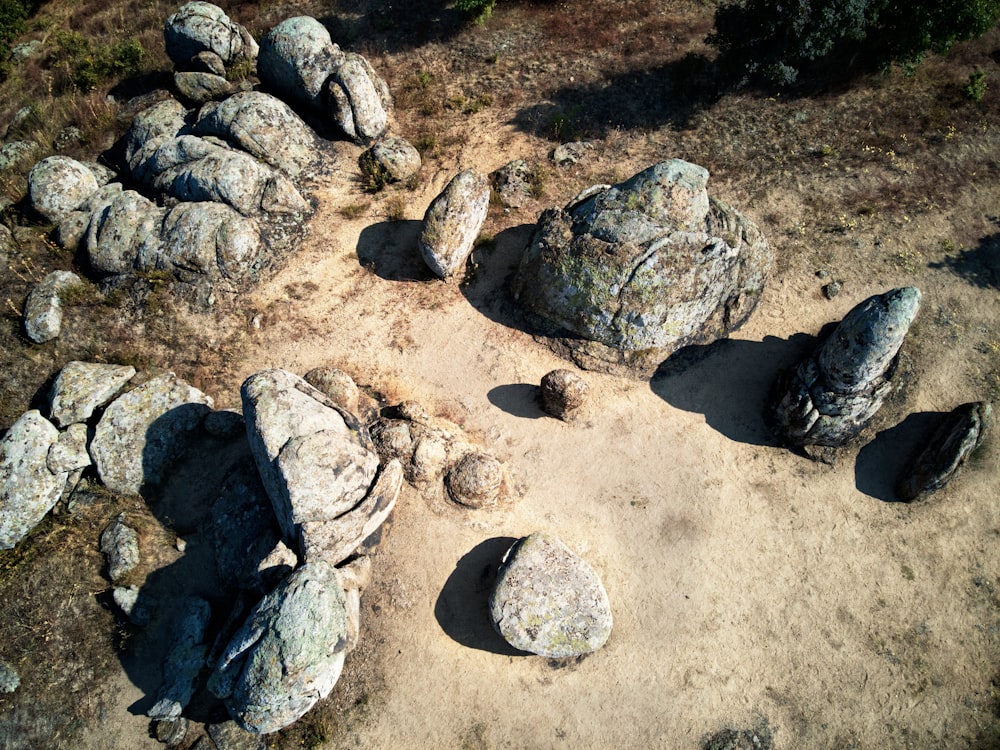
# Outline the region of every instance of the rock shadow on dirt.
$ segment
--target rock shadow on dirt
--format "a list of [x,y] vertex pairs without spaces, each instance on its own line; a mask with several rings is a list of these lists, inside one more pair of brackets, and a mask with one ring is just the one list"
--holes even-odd
[[903,421],[877,433],[873,440],[860,449],[855,462],[855,482],[859,492],[884,502],[901,502],[894,489],[915,454],[927,441],[946,414],[941,412],[920,412],[908,415]]
[[487,397],[490,403],[505,412],[514,416],[527,419],[536,419],[546,416],[539,404],[539,386],[526,383],[517,383],[497,386],[488,392]]
[[986,289],[1000,289],[1000,233],[995,233],[982,239],[977,247],[963,250],[940,261],[929,263],[928,268],[941,269],[951,271],[971,284]]
[[534,334],[543,333],[515,303],[511,294],[510,287],[514,274],[517,270],[523,253],[535,228],[535,224],[523,224],[501,231],[491,241],[478,244],[467,262],[466,274],[461,284],[461,291],[472,306],[487,318],[504,326]]
[[781,371],[793,366],[815,346],[817,339],[811,335],[800,333],[785,339],[768,335],[760,342],[730,339],[723,339],[708,345],[692,345],[677,351],[660,365],[650,381],[651,390],[670,405],[686,411],[704,414],[706,423],[735,442],[780,448],[781,443],[769,428],[766,417],[767,404],[774,383]]
[[415,220],[381,222],[364,228],[359,236],[356,252],[360,264],[385,280],[419,282],[431,281],[435,278],[424,262],[418,249],[418,239],[424,222]]
[[504,555],[518,539],[507,537],[495,537],[480,543],[461,558],[446,581],[435,604],[434,612],[437,622],[446,634],[461,645],[471,648],[508,656],[524,656],[531,655],[509,645],[493,628],[489,608],[489,596],[495,584],[497,572]]

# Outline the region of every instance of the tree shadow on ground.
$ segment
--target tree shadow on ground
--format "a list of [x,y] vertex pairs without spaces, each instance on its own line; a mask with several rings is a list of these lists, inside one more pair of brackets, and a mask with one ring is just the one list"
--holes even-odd
[[[470,25],[472,20],[469,14],[455,9],[450,2],[418,0],[386,0],[380,3],[368,3],[363,12],[321,16],[317,18],[329,31],[333,41],[345,49],[352,50],[360,44],[366,44],[391,53],[405,52],[433,43],[445,43]],[[348,6],[361,4],[353,2],[339,4],[344,11],[353,10]]]
[[973,285],[986,289],[1000,289],[1000,233],[995,233],[982,239],[977,247],[964,250],[955,255],[950,256],[939,262],[928,263],[928,268],[949,270]]
[[704,414],[706,423],[733,441],[778,448],[782,443],[770,432],[764,415],[772,386],[781,371],[796,364],[814,348],[818,338],[801,332],[786,339],[767,335],[761,342],[723,339],[708,345],[685,347],[664,361],[650,380],[651,389],[669,404],[682,410]]
[[538,402],[539,386],[526,383],[518,383],[498,386],[490,390],[487,395],[489,402],[498,408],[514,416],[529,419],[536,419],[546,416]]
[[510,537],[495,537],[480,543],[460,559],[445,583],[435,604],[434,614],[439,625],[446,634],[461,645],[471,648],[509,656],[530,655],[511,646],[494,630],[489,609],[489,595],[495,584],[497,571],[505,553],[518,540]]
[[391,281],[428,281],[435,278],[421,257],[417,243],[423,223],[417,220],[381,222],[364,228],[359,236],[356,252],[359,262],[362,266],[371,270],[381,278]]
[[877,433],[876,437],[859,451],[855,464],[855,478],[857,490],[882,502],[899,502],[895,488],[915,453],[926,441],[940,423],[945,414],[940,412],[921,412],[908,415],[902,422]]
[[563,86],[550,95],[550,101],[523,108],[513,117],[512,124],[524,132],[565,142],[584,137],[604,138],[613,129],[656,129],[668,124],[678,129],[686,128],[697,113],[717,102],[728,88],[720,70],[707,56],[691,53],[677,60],[646,70],[629,71],[606,80],[590,84]]

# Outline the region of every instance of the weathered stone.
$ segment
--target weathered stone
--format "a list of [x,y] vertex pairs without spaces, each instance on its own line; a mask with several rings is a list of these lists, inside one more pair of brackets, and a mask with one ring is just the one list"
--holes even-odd
[[[136,266],[143,271],[166,269],[180,276],[203,275],[211,279],[222,278],[241,280],[260,261],[263,250],[259,224],[254,218],[243,216],[228,206],[211,202],[180,203],[167,213],[163,220],[161,246],[151,244],[141,247]],[[148,253],[152,249],[156,254]]]
[[622,184],[587,189],[564,208],[544,211],[521,261],[514,285],[514,297],[528,310],[572,333],[634,358],[636,352],[651,351],[660,359],[687,345],[708,343],[728,334],[747,319],[755,307],[769,273],[772,252],[753,222],[706,194],[707,170],[677,159],[651,166]]
[[225,62],[217,53],[206,50],[197,54],[188,60],[186,67],[189,71],[209,73],[222,77],[226,77],[226,71]]
[[295,552],[286,546],[282,541],[278,540],[270,553],[265,556],[257,566],[255,578],[259,587],[264,591],[268,591],[292,572],[298,564],[298,558]]
[[595,651],[604,645],[612,631],[612,615],[607,594],[598,576],[586,562],[572,552],[558,539],[545,533],[536,533],[520,540],[505,554],[490,601],[491,617],[498,632],[512,647],[551,658],[579,656]]
[[11,693],[17,690],[20,684],[20,678],[14,667],[6,660],[0,659],[0,693]]
[[156,739],[168,747],[175,747],[181,744],[184,740],[186,736],[188,728],[188,719],[181,717],[159,720],[155,722],[154,733]]
[[304,379],[311,385],[315,387],[339,407],[357,416],[360,392],[354,381],[348,373],[335,368],[315,368],[306,374]]
[[116,605],[132,624],[143,627],[151,621],[152,616],[147,595],[142,592],[137,585],[125,587],[115,587],[112,591],[112,598]]
[[852,441],[870,421],[891,391],[899,350],[919,307],[921,295],[917,288],[907,287],[871,297],[853,308],[816,350],[793,370],[782,375],[774,390],[775,396],[772,408],[775,426],[786,441],[795,446],[843,447]]
[[476,239],[487,215],[490,195],[489,180],[472,170],[465,170],[454,177],[439,196],[435,198],[426,211],[422,230],[418,240],[418,247],[425,262],[432,272],[440,278],[447,279],[453,276],[464,264],[471,253]]
[[315,108],[321,107],[324,87],[333,70],[345,59],[345,55],[332,40],[326,28],[312,17],[300,16],[287,19],[273,27],[263,38],[258,59],[258,74],[262,82],[273,91]]
[[265,742],[258,734],[252,733],[243,729],[233,721],[227,721],[222,723],[210,724],[206,727],[208,733],[215,745],[216,750],[265,750]]
[[184,449],[187,436],[199,428],[202,420],[212,407],[211,398],[180,380],[171,372],[154,379],[123,395],[109,405],[97,426],[90,450],[102,482],[114,492],[139,493],[144,485],[160,483],[165,472]]
[[60,152],[64,151],[83,142],[83,133],[79,127],[73,126],[69,126],[61,130],[57,135],[53,142],[53,147],[55,151]]
[[368,143],[382,137],[388,128],[388,120],[392,105],[391,97],[387,86],[365,57],[354,53],[346,53],[342,62],[333,70],[327,85],[328,96],[327,101],[334,119],[347,136],[358,143]]
[[379,141],[361,154],[359,158],[359,167],[368,182],[374,187],[379,187],[385,184],[404,181],[418,173],[421,167],[420,152],[406,140],[396,137],[388,137]]
[[399,461],[390,461],[383,468],[364,500],[349,511],[331,520],[305,521],[301,526],[303,556],[307,562],[319,560],[335,565],[346,559],[370,536],[381,526],[392,512],[403,482],[404,474],[402,466]]
[[74,273],[66,271],[53,271],[31,290],[26,301],[24,311],[24,324],[25,332],[29,339],[36,343],[44,343],[58,337],[61,331],[62,317],[62,306],[61,295],[74,286],[82,284],[82,279]]
[[480,452],[472,452],[461,458],[449,472],[446,480],[446,484],[450,497],[459,504],[474,508],[494,507],[500,499],[504,484],[503,465],[493,456]]
[[11,549],[39,523],[59,499],[66,482],[66,473],[53,474],[48,468],[47,463],[49,451],[59,436],[58,430],[37,411],[31,410],[19,417],[0,441],[0,549]]
[[143,168],[162,144],[183,134],[189,130],[187,119],[188,113],[184,106],[174,99],[169,99],[154,104],[144,109],[135,116],[125,138],[124,150],[125,159],[130,171],[141,180],[145,180],[148,176],[143,172]]
[[87,166],[73,159],[63,156],[51,156],[37,163],[31,170],[28,176],[29,194],[33,208],[48,221],[58,222],[79,206],[100,187],[94,174]]
[[53,474],[70,473],[90,466],[92,462],[87,449],[88,433],[86,425],[82,424],[73,424],[63,432],[49,450],[47,461],[47,466]]
[[206,632],[211,613],[210,605],[203,599],[191,598],[180,607],[177,620],[172,629],[173,640],[163,666],[164,682],[159,689],[156,702],[146,713],[152,719],[166,720],[179,718],[193,696],[198,676],[205,665],[208,648],[206,641]]
[[413,448],[410,466],[411,472],[411,478],[415,483],[430,482],[440,479],[448,465],[449,459],[449,442],[445,436],[434,432],[418,429],[416,438],[413,442]]
[[399,459],[405,466],[410,463],[413,453],[413,441],[410,429],[410,424],[407,420],[379,418],[371,427],[371,435],[376,448],[383,460]]
[[552,160],[558,166],[563,167],[575,164],[583,158],[588,150],[593,149],[593,144],[589,142],[572,142],[557,146],[552,153]]
[[210,690],[223,700],[231,715],[243,729],[260,734],[274,732],[297,720],[332,690],[342,671],[348,638],[347,600],[334,566],[315,560],[307,563],[294,572],[254,608],[243,625],[230,640],[209,682]]
[[503,206],[511,208],[521,208],[532,198],[533,191],[531,183],[532,171],[527,162],[517,158],[490,174],[491,185],[495,194]]
[[221,8],[206,2],[189,2],[168,18],[164,28],[164,39],[167,53],[175,64],[182,65],[203,51],[214,52],[226,65],[246,59],[253,59],[257,56],[258,48],[251,35],[241,26],[230,20]]
[[161,234],[166,210],[157,206],[136,191],[126,190],[111,196],[105,205],[94,211],[83,239],[83,246],[87,253],[92,267],[100,273],[115,274],[135,272],[139,255],[161,255]]
[[14,141],[0,145],[0,172],[7,170],[14,170],[28,165],[37,155],[41,147],[34,141],[21,140],[23,141]]
[[921,451],[912,458],[897,484],[897,494],[901,500],[908,502],[924,499],[949,484],[957,476],[972,454],[983,442],[991,424],[992,408],[988,402],[975,402],[962,405],[943,417]]
[[562,420],[567,421],[571,420],[585,401],[589,390],[585,381],[577,374],[569,370],[559,369],[547,373],[542,379],[540,386],[540,399],[543,410],[548,414]]
[[195,104],[202,104],[213,101],[224,99],[234,93],[235,86],[222,76],[211,73],[187,71],[176,71],[173,76],[174,86],[178,93],[185,99]]
[[253,91],[237,93],[222,102],[207,105],[201,109],[194,130],[200,136],[212,135],[222,138],[292,177],[296,177],[316,164],[327,147],[322,144],[312,129],[283,101],[262,92]]
[[241,388],[249,442],[266,490],[271,499],[285,538],[291,543],[301,545],[300,531],[303,523],[329,521],[355,507],[366,494],[378,468],[378,458],[366,428],[350,413],[339,408],[304,380],[283,370],[268,370],[251,375]]
[[100,550],[105,556],[109,578],[115,584],[137,567],[140,561],[138,538],[136,531],[126,524],[124,514],[120,514],[117,518],[108,525],[102,533],[100,540]]

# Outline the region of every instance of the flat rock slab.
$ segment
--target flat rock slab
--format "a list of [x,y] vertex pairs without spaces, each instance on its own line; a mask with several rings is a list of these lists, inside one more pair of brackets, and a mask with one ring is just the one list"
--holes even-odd
[[11,549],[39,523],[59,499],[66,483],[67,473],[54,473],[47,468],[49,451],[59,438],[59,431],[35,409],[23,414],[10,428],[0,443],[0,549]]
[[520,540],[507,552],[498,574],[496,585],[490,600],[491,617],[499,634],[514,648],[552,658],[573,657],[593,652],[605,644],[612,630],[612,614],[607,594],[596,572],[555,537],[544,533],[536,533]]
[[161,483],[165,473],[186,447],[186,438],[200,427],[202,420],[211,410],[213,401],[210,397],[180,380],[171,372],[148,382],[116,399],[106,410],[97,426],[90,450],[102,482],[114,492],[139,493],[144,485]]
[[130,366],[73,361],[66,364],[56,377],[50,390],[50,418],[57,427],[64,428],[72,424],[87,422],[93,414],[95,409],[108,403],[136,374],[135,368]]

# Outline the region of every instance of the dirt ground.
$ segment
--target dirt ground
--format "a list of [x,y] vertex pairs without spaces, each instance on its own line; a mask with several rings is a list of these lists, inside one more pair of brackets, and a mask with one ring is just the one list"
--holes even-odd
[[[608,176],[621,179],[660,159],[677,157],[705,163],[701,131],[726,117],[711,109],[697,123],[607,131],[578,165],[558,169],[547,160],[554,142],[518,123],[519,103],[500,96],[493,105],[442,128],[415,190],[393,189],[373,197],[359,193],[354,166],[360,149],[341,143],[339,169],[318,188],[319,207],[306,240],[282,271],[212,316],[193,316],[188,325],[219,340],[199,377],[220,406],[238,406],[238,383],[257,370],[278,366],[300,374],[319,366],[337,366],[391,401],[414,399],[457,422],[508,464],[513,492],[509,502],[495,511],[466,511],[420,496],[407,485],[374,553],[374,582],[362,600],[362,636],[333,695],[305,720],[311,731],[270,738],[276,747],[383,748],[698,748],[721,728],[767,728],[775,748],[991,748],[1000,746],[1000,471],[1000,440],[990,439],[954,485],[922,505],[892,503],[892,483],[934,416],[967,401],[994,398],[1000,316],[991,213],[1000,200],[996,179],[968,180],[934,210],[860,210],[844,196],[889,194],[916,173],[933,183],[935,158],[961,169],[997,145],[992,123],[974,140],[948,139],[916,166],[899,165],[906,151],[885,152],[900,134],[878,133],[870,160],[837,164],[837,153],[802,156],[809,169],[768,163],[752,153],[753,129],[733,133],[733,152],[712,151],[710,192],[757,220],[776,253],[773,276],[754,316],[735,336],[649,378],[582,372],[591,392],[583,414],[571,424],[543,416],[534,400],[535,386],[547,371],[568,365],[514,315],[504,287],[539,211]],[[924,293],[922,310],[904,348],[906,381],[860,449],[844,451],[834,466],[813,462],[777,445],[765,426],[763,404],[777,372],[807,352],[819,330],[868,296],[912,284]],[[491,572],[512,539],[540,530],[555,534],[596,569],[608,590],[615,620],[610,640],[600,652],[567,664],[511,653],[491,630],[485,611]],[[421,268],[414,246],[424,208],[460,168],[493,171],[515,157],[545,165],[549,183],[543,195],[519,211],[494,206],[464,284],[435,281]],[[149,697],[122,673],[108,677],[119,693],[73,744],[85,748],[154,748],[147,719],[128,710]],[[833,96],[814,103],[727,99],[726,107],[745,107],[759,129],[835,116],[844,101]],[[387,50],[374,58],[396,92],[405,87],[414,59]],[[501,30],[469,31],[466,51]],[[828,300],[820,289],[831,278],[844,283],[840,295]],[[802,151],[823,145],[812,130],[801,137]],[[425,127],[399,119],[398,129],[413,138]],[[356,204],[364,207],[348,219],[342,208]]]

